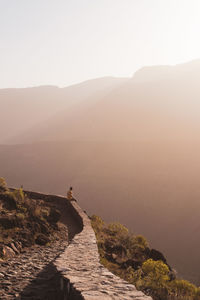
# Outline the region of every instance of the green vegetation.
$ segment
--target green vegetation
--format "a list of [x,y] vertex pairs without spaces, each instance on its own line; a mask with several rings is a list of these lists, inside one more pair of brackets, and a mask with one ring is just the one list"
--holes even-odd
[[175,274],[160,251],[150,249],[146,239],[142,235],[135,236],[129,233],[128,229],[119,223],[113,223],[107,224],[99,217],[95,215],[91,217],[91,223],[96,234],[101,263],[110,271],[136,286],[138,290],[142,291],[146,294],[151,296],[155,300],[200,300],[200,289],[186,280],[177,279]]
[[0,192],[6,192],[8,190],[6,182],[4,178],[0,177]]

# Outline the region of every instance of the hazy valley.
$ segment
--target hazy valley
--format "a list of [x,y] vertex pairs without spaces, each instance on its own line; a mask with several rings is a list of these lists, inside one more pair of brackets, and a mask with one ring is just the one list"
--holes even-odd
[[199,226],[200,193],[199,184],[200,162],[199,152],[200,148],[199,130],[200,130],[199,106],[200,89],[198,80],[200,73],[200,62],[196,61],[187,64],[171,67],[151,67],[140,70],[130,79],[122,79],[106,78],[94,80],[67,88],[46,87],[0,90],[0,162],[1,176],[5,177],[10,186],[19,186],[23,184],[25,189],[31,189],[47,192],[65,194],[69,185],[74,186],[75,195],[83,208],[90,214],[96,213],[109,221],[119,221],[135,232],[145,235],[151,242],[153,247],[160,249],[166,256],[170,264],[176,267],[179,273],[185,277],[198,283],[200,278],[199,267]]

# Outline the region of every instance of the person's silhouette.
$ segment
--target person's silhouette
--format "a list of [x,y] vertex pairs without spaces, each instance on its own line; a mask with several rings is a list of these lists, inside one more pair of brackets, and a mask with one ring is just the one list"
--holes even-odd
[[73,191],[72,193],[73,188],[71,187],[70,187],[67,193],[67,199],[71,201],[72,199],[73,201]]

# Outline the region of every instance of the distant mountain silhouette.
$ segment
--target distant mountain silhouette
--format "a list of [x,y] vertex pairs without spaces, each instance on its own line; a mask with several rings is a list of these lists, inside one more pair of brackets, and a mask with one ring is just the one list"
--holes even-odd
[[[32,189],[55,193],[65,193],[69,185],[73,185],[78,198],[89,213],[96,213],[108,221],[121,221],[136,233],[144,234],[152,242],[152,246],[161,250],[166,256],[168,260],[186,279],[193,280],[199,285],[200,272],[198,263],[200,243],[198,237],[200,225],[199,217],[200,203],[199,175],[200,171],[199,155],[200,149],[200,87],[199,83],[200,73],[200,61],[193,61],[183,65],[146,67],[136,72],[132,79],[123,79],[105,78],[90,81],[64,89],[53,87],[42,87],[33,89],[0,91],[0,103],[3,108],[0,112],[0,133],[1,143],[6,142],[22,145],[0,146],[0,164],[1,176],[6,177],[10,186],[23,184],[25,189]],[[35,95],[29,96],[34,91]]]
[[109,91],[117,85],[127,80],[109,77],[102,78],[91,80],[72,86],[65,88],[60,88],[52,86],[45,86],[20,89],[0,89],[0,143],[16,143],[20,142],[19,136],[21,136],[36,126],[39,128],[47,124],[49,118],[59,112],[65,110],[67,111],[80,104],[84,103],[92,97],[94,102],[99,93],[105,93]]
[[[109,87],[100,89],[95,93],[94,89],[90,94],[88,91],[94,83],[93,81],[89,82],[86,89],[87,93],[84,101],[78,101],[69,107],[72,102],[72,98],[66,98],[69,103],[62,104],[62,111],[57,113],[46,122],[42,122],[22,135],[17,137],[16,142],[54,141],[73,140],[98,141],[125,141],[150,140],[195,139],[199,138],[200,122],[199,114],[200,106],[199,100],[200,96],[199,78],[200,76],[200,63],[198,60],[196,63],[192,62],[187,64],[170,67],[165,66],[144,68],[137,72],[132,79],[121,81],[113,80]],[[84,98],[80,84],[76,92],[80,91]],[[106,77],[104,83],[105,86]]]

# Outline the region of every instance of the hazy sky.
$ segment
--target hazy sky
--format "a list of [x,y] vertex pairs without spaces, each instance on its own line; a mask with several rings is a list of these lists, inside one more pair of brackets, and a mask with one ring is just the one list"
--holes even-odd
[[131,76],[139,68],[145,65],[162,64],[174,64],[200,58],[200,0],[0,0],[0,87],[22,87],[47,84],[65,86],[92,78],[107,76],[117,76],[124,77]]

